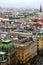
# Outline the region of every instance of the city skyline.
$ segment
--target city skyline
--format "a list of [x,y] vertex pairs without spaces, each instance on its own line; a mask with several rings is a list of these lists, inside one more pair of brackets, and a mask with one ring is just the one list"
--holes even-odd
[[18,7],[16,8],[25,7],[38,8],[41,4],[43,8],[43,0],[2,0],[4,1],[0,0],[0,7]]

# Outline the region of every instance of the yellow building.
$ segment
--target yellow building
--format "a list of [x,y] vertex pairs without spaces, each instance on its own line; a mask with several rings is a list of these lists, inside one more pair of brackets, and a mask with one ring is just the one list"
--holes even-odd
[[43,49],[43,33],[41,33],[39,32],[37,36],[37,50],[39,54],[42,54],[43,52],[42,53]]
[[18,63],[23,64],[27,63],[28,61],[29,63],[29,64],[30,65],[30,64],[29,60],[30,62],[30,58],[31,59],[35,56],[37,55],[37,42],[36,41],[31,38],[33,37],[25,38],[22,37],[22,39],[20,36],[20,38],[17,42],[17,39],[15,44],[14,42],[15,47],[17,51]]

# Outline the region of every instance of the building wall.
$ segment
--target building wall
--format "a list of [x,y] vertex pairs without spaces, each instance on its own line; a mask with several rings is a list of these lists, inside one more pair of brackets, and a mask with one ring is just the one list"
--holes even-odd
[[38,50],[43,50],[43,39],[37,39],[37,44]]
[[25,63],[35,56],[36,54],[37,56],[37,43],[34,43],[30,44],[24,48],[21,49],[20,47],[18,50],[18,58],[20,62],[21,63]]
[[8,64],[10,65],[15,64],[17,59],[16,54],[17,53],[13,50],[7,54]]

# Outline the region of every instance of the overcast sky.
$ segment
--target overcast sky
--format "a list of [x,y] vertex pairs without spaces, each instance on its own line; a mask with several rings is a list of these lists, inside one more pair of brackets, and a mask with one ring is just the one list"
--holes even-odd
[[30,7],[34,8],[34,7],[38,8],[40,5],[40,3],[43,7],[43,0],[0,0],[0,7]]

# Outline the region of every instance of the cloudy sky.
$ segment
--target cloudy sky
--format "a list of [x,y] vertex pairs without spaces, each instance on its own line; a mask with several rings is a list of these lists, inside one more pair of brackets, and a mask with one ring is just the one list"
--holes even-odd
[[40,3],[43,7],[43,0],[0,0],[0,7],[33,7],[31,8],[36,7],[37,9],[40,5]]

